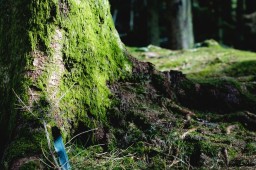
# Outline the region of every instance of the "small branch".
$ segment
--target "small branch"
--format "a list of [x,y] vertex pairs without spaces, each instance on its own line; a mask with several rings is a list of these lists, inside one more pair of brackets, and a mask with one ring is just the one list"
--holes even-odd
[[227,135],[231,134],[231,131],[235,129],[237,126],[235,125],[231,125],[227,127],[226,130],[226,134],[229,134]]
[[179,163],[181,163],[187,166],[188,167],[190,167],[190,165],[183,160],[176,156],[172,155],[167,155],[169,156],[174,158],[174,159],[170,165],[167,167],[170,168],[176,164]]
[[93,131],[98,130],[98,128],[94,128],[96,129],[93,129],[86,131],[80,133],[71,138],[65,145],[69,144],[69,143],[77,137],[83,134]]
[[40,161],[47,166],[52,169],[53,169],[55,168],[51,166],[45,162],[41,159],[38,160]]
[[188,134],[197,130],[197,128],[193,128],[191,129],[190,129],[184,133],[179,137],[182,139],[184,139]]
[[14,90],[13,88],[12,90],[17,98],[18,98],[19,101],[23,106],[26,110],[34,116],[35,116],[31,110],[22,100],[17,94]]
[[180,106],[174,103],[170,103],[170,105],[169,105],[171,108],[176,110],[186,116],[186,117],[189,121],[191,118],[191,116],[195,116],[196,114],[195,113],[191,111],[186,108]]
[[55,164],[57,168],[57,169],[61,170],[59,166],[58,162],[54,154],[54,153],[51,148],[51,142],[48,131],[47,130],[46,123],[47,122],[43,121],[44,129],[45,127],[45,132],[47,139],[48,147],[53,159]]
[[228,152],[226,148],[223,148],[223,152],[225,160],[226,165],[230,164],[229,163],[229,157]]
[[[42,149],[42,145],[41,148],[43,155],[47,161],[51,163],[51,165],[55,166],[53,162],[49,160],[49,159],[46,155],[43,148]],[[48,152],[47,154],[49,154]],[[50,166],[50,165],[49,164],[49,166]],[[53,168],[53,167],[52,166],[52,168]]]
[[[69,161],[73,162],[72,161],[72,160],[87,150],[84,150],[80,152],[71,158],[70,159]],[[105,144],[99,144],[97,145],[92,146],[94,147],[99,146],[103,146]]]
[[176,158],[172,161],[171,165],[167,166],[170,168],[174,166],[176,164],[180,162],[179,160],[176,160]]
[[60,97],[56,103],[59,103],[66,94],[74,87],[75,83]]

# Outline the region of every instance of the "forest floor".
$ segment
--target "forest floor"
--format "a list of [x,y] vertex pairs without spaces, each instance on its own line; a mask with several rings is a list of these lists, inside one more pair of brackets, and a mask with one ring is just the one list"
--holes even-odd
[[[97,131],[96,135],[99,145],[91,146],[84,150],[82,145],[70,146],[69,155],[72,166],[76,169],[191,169],[256,169],[256,60],[256,53],[242,51],[220,47],[215,41],[206,41],[198,48],[189,50],[173,51],[153,46],[138,48],[128,47],[128,51],[140,61],[132,59],[134,67],[132,76],[109,86],[113,94],[111,97],[114,102],[108,112],[108,124]],[[104,147],[100,146],[105,143]]]

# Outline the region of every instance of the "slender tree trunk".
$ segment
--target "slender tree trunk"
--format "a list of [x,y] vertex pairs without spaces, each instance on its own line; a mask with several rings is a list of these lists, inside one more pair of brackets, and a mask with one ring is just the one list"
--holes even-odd
[[237,13],[236,17],[237,15],[236,19],[237,17],[236,28],[238,34],[239,32],[239,36],[237,36],[237,40],[236,43],[238,48],[244,48],[244,38],[246,38],[242,35],[244,35],[244,28],[243,23],[244,21],[243,16],[245,13],[245,0],[238,0],[237,3],[237,10],[236,15]]
[[147,10],[148,12],[147,18],[148,36],[148,42],[151,44],[158,46],[160,45],[160,39],[159,16],[159,1],[155,0],[149,0],[148,2],[148,6]]
[[90,128],[99,126],[106,121],[105,116],[106,109],[110,104],[109,96],[110,92],[106,84],[126,75],[129,71],[131,67],[124,53],[124,48],[115,29],[110,13],[108,0],[87,0],[83,1],[71,0],[6,0],[0,2],[0,98],[0,149],[1,163],[5,169],[21,167],[24,163],[24,159],[28,160],[36,157],[40,157],[41,151],[41,147],[47,147],[46,134],[43,125],[45,121],[50,133],[51,127],[57,127],[60,129],[65,140],[77,131],[78,126]]
[[169,18],[168,20],[169,30],[169,34],[170,48],[173,49],[185,49],[192,48],[194,42],[193,29],[192,19],[191,2],[190,0],[169,0],[171,1],[167,1],[168,13]]

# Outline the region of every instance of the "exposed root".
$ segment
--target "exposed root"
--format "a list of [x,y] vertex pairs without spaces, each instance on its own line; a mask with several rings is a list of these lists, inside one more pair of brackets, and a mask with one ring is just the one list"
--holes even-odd
[[173,109],[177,111],[183,115],[186,116],[187,120],[190,120],[191,118],[191,116],[195,116],[196,114],[188,109],[180,106],[174,103],[170,103],[169,107],[172,109]]

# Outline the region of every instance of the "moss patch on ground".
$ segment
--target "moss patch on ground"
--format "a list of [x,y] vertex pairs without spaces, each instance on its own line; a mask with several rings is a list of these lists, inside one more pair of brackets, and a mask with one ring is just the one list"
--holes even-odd
[[193,78],[222,77],[231,77],[238,78],[249,77],[254,75],[256,71],[254,65],[256,61],[256,54],[252,52],[238,50],[230,48],[226,48],[219,46],[200,47],[188,50],[175,51],[164,49],[151,45],[143,48],[129,47],[128,46],[128,50],[137,58],[142,61],[150,62],[154,64],[158,70],[162,71],[166,71],[173,70],[181,71],[189,77]]

